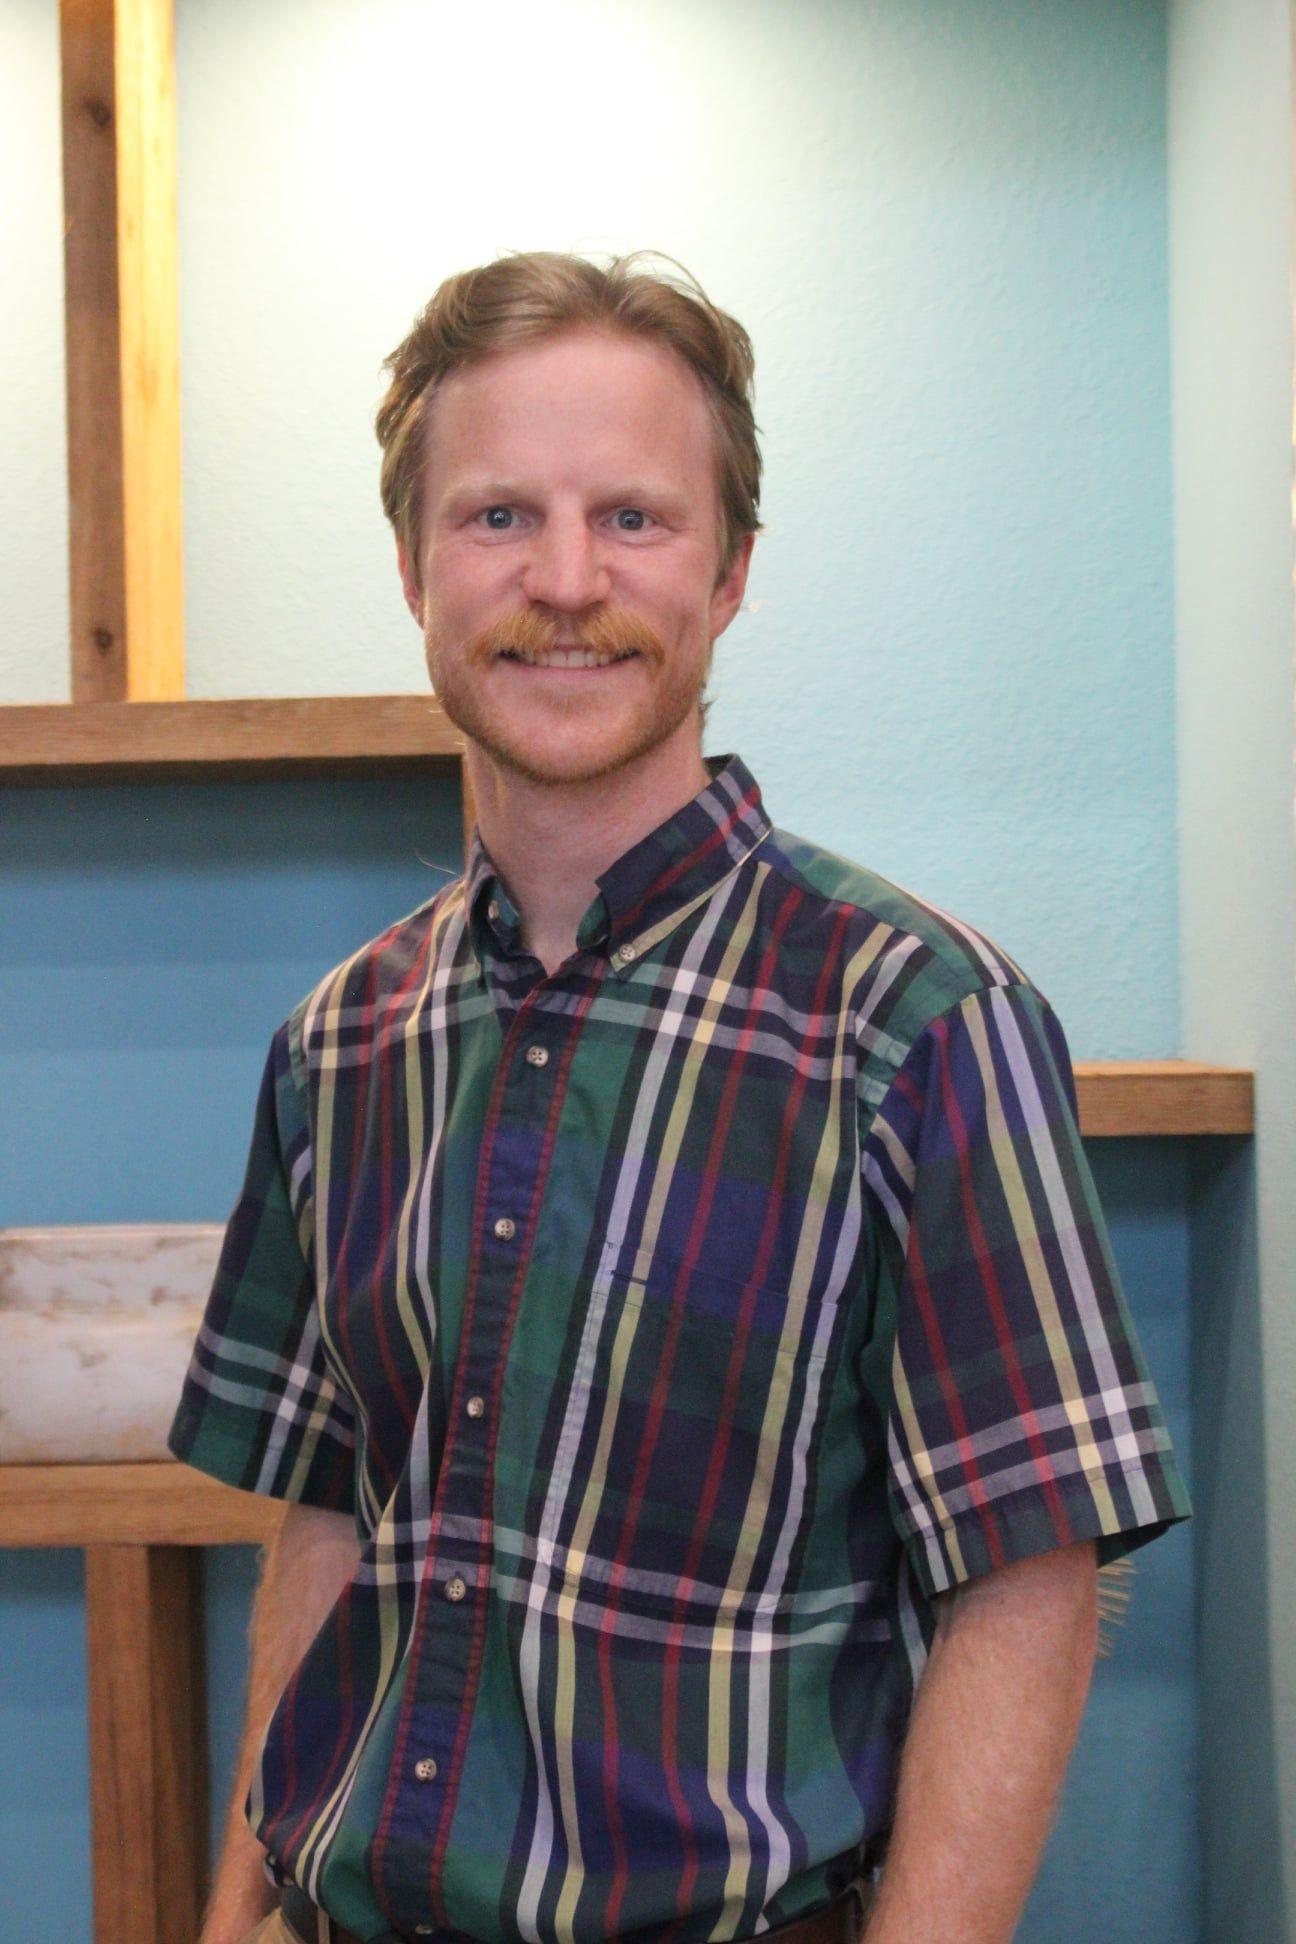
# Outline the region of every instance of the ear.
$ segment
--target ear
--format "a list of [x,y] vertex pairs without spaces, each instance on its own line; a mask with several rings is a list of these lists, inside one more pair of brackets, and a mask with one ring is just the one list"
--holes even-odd
[[411,560],[403,542],[397,541],[397,561],[405,602],[421,631],[425,620],[423,595],[414,572]]
[[755,539],[754,533],[744,536],[730,565],[712,593],[710,605],[711,634],[713,640],[725,631],[741,606],[746,587]]

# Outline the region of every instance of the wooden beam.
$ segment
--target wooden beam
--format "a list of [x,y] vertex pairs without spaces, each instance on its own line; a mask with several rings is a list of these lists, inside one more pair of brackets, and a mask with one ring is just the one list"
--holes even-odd
[[61,0],[67,386],[73,701],[177,700],[184,692],[174,67],[171,0]]
[[1082,1134],[1091,1137],[1246,1135],[1254,1131],[1254,1076],[1251,1071],[1182,1060],[1074,1063]]
[[78,700],[124,699],[126,692],[126,616],[118,270],[113,7],[98,0],[61,0],[62,107],[67,433],[68,444],[72,694]]
[[177,206],[177,144],[172,0],[115,0],[116,26],[118,231],[121,348],[127,623],[127,700],[157,700],[184,696]]
[[283,1501],[227,1487],[185,1465],[166,1461],[132,1464],[0,1465],[0,1545],[21,1547],[133,1545],[198,1547],[219,1544],[266,1544],[283,1517]]
[[0,708],[0,783],[71,783],[227,775],[375,769],[430,757],[460,758],[464,740],[431,696],[329,697],[180,702],[19,705]]
[[206,1698],[201,1554],[176,1546],[93,1544],[85,1548],[94,1944],[192,1944],[198,1933],[208,1871],[208,1800]]

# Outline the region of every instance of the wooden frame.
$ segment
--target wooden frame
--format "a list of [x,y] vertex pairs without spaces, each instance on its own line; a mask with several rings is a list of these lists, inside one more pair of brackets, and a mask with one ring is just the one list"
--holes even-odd
[[66,705],[16,705],[0,708],[0,784],[69,783],[286,774],[312,770],[367,771],[463,757],[463,739],[430,693],[423,696],[339,697],[133,703],[107,702]]
[[268,1543],[277,1530],[284,1509],[281,1501],[231,1489],[176,1461],[151,1463],[0,1465],[0,1547],[137,1547],[200,1548],[211,1545]]
[[1254,1076],[1251,1071],[1177,1059],[1113,1062],[1077,1061],[1074,1066],[1081,1132],[1088,1138],[1250,1135],[1254,1128]]
[[208,1878],[209,1790],[201,1548],[208,1545],[269,1542],[283,1515],[283,1504],[226,1488],[179,1463],[128,1465],[0,1466],[0,1546],[82,1547],[85,1569],[94,1938],[98,1944],[192,1944],[198,1933]]
[[176,191],[176,118],[171,0],[60,0],[63,142],[72,685],[73,701],[182,698],[184,691]]
[[0,707],[0,785],[348,770],[367,772],[444,757],[460,765],[465,846],[474,820],[459,736],[432,695],[186,702],[184,687],[175,71],[172,0],[60,0],[69,518],[71,703]]

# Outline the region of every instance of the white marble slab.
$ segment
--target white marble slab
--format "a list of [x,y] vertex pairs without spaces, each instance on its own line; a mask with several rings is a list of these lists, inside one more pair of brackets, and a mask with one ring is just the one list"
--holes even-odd
[[140,1225],[0,1229],[0,1463],[129,1462],[168,1459],[165,1441],[213,1276],[224,1228],[215,1224]]

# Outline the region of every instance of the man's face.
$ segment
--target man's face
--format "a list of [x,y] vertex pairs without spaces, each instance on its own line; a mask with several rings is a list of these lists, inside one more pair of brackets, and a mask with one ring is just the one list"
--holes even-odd
[[422,627],[432,683],[450,718],[502,765],[533,780],[552,783],[591,781],[665,746],[699,746],[697,707],[708,674],[712,643],[737,612],[745,586],[751,541],[719,582],[719,524],[712,429],[699,381],[673,352],[644,340],[584,329],[490,358],[447,379],[431,406],[424,489],[421,595],[402,551],[401,566],[407,601]]

